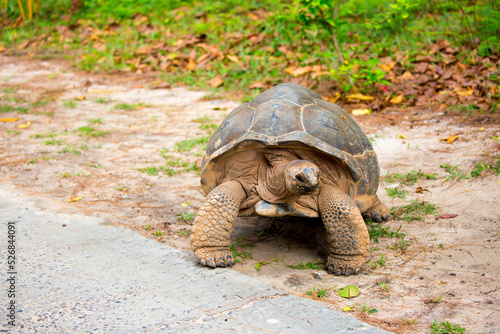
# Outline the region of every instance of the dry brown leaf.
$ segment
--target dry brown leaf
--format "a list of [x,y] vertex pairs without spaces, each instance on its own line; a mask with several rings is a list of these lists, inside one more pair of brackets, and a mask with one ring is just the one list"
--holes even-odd
[[23,49],[27,47],[29,43],[29,41],[24,41],[26,42],[20,43],[17,47],[18,51],[19,50]]
[[328,98],[328,101],[332,103],[336,103],[337,101],[341,96],[339,92],[335,92],[334,94],[330,94]]
[[468,87],[466,90],[462,91],[456,91],[455,93],[460,96],[469,96],[473,95],[474,91],[475,90],[471,87]]
[[163,82],[155,84],[154,84],[150,86],[150,89],[166,89],[171,88],[171,84],[168,82]]
[[451,144],[452,143],[460,137],[456,135],[453,135],[449,136],[450,137],[440,139],[440,141],[446,141],[446,142]]
[[225,81],[218,76],[217,76],[215,77],[209,81],[210,86],[213,88],[215,88],[221,86],[224,82]]
[[261,82],[257,81],[255,82],[249,87],[250,89],[261,88],[266,88],[266,86]]
[[419,186],[416,190],[416,193],[423,193],[424,191],[428,191],[430,190],[420,187]]
[[401,79],[405,80],[409,80],[414,79],[414,77],[411,73],[410,71],[407,71],[402,74]]
[[239,60],[237,56],[233,55],[226,55],[226,59],[227,58],[231,61],[235,63],[239,63]]
[[374,97],[361,94],[362,93],[357,93],[355,94],[351,94],[344,97],[347,99],[357,99],[361,100],[368,101],[374,100]]
[[15,122],[19,120],[19,118],[4,118],[0,119],[1,122]]
[[194,60],[195,59],[189,58],[188,63],[186,67],[187,70],[192,71],[196,69],[196,64]]
[[401,95],[396,96],[389,101],[390,103],[397,104],[401,103],[403,100],[403,96],[404,98],[403,94],[399,94]]
[[445,215],[440,215],[439,218],[443,219],[447,219],[454,218],[458,216],[458,214],[443,214]]
[[82,101],[87,97],[83,96],[78,96],[73,99],[77,100]]
[[137,50],[137,54],[141,54],[148,55],[151,51],[151,47],[148,45],[144,45],[140,47]]
[[312,67],[310,66],[307,66],[303,67],[290,67],[285,69],[285,72],[295,77],[297,77],[303,75],[312,71]]
[[464,64],[460,62],[459,63],[458,61],[457,66],[464,70],[468,69],[466,68],[468,67]]
[[67,199],[67,201],[68,203],[77,202],[81,200],[83,198],[80,196],[78,197],[71,197]]

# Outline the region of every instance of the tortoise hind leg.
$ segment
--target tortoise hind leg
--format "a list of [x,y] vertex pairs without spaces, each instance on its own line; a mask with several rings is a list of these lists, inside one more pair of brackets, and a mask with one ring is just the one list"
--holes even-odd
[[206,201],[200,209],[194,220],[191,237],[191,245],[196,257],[201,264],[207,266],[214,268],[217,266],[222,267],[231,266],[235,263],[233,257],[229,249],[230,239],[234,221],[238,214],[241,203],[246,196],[244,189],[238,181],[230,181],[220,185],[210,192]]
[[374,221],[380,223],[383,221],[387,221],[389,217],[389,213],[390,213],[386,206],[380,201],[377,195],[375,195],[375,199],[371,207],[363,213],[363,218],[365,219],[369,219]]
[[348,195],[331,186],[323,186],[320,190],[318,201],[319,210],[325,227],[330,245],[330,254],[328,258],[327,265],[328,273],[338,275],[344,275],[357,274],[364,263],[369,249],[369,237],[366,225],[357,206]]

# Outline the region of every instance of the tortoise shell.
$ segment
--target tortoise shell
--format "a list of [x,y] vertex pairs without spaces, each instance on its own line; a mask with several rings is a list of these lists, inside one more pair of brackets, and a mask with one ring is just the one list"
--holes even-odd
[[370,141],[351,116],[335,104],[324,101],[320,95],[309,89],[294,83],[284,83],[265,91],[255,98],[252,102],[241,105],[233,110],[222,122],[209,140],[202,164],[201,179],[202,188],[207,194],[217,186],[217,172],[214,167],[220,158],[229,154],[255,147],[277,148],[294,147],[298,144],[322,152],[344,164],[352,177],[349,193],[355,196],[374,195],[378,187],[379,175],[379,165]]

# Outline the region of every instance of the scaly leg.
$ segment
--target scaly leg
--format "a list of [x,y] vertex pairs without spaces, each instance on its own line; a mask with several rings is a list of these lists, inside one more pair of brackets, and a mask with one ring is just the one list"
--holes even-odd
[[343,275],[357,274],[364,263],[369,249],[369,235],[366,226],[359,210],[352,199],[346,194],[331,186],[323,186],[320,190],[318,201],[320,212],[327,234],[330,245],[330,254],[328,258],[327,265],[328,273],[338,275]]
[[229,249],[230,239],[234,221],[238,214],[241,203],[246,196],[244,189],[238,181],[230,181],[220,185],[210,192],[204,205],[201,207],[194,220],[191,237],[191,245],[197,259],[202,265],[214,268],[217,266],[221,267],[232,266],[235,262]]

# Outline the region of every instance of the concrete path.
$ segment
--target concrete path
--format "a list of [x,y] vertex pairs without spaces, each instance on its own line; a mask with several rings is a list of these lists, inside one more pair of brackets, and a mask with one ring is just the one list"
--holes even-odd
[[[28,197],[9,197],[5,191],[0,191],[0,264],[1,292],[0,331],[27,333],[84,333],[88,332],[135,333],[163,332],[176,333],[386,333],[346,315],[331,310],[319,303],[292,295],[232,270],[202,268],[195,263],[193,255],[187,252],[176,250],[122,227],[107,223],[100,219],[81,216],[49,213],[36,208],[36,200]],[[16,242],[14,274],[8,274],[8,222],[14,222]],[[15,302],[15,327],[10,326],[8,315],[11,299]],[[16,292],[16,298],[6,298],[9,289]]]

